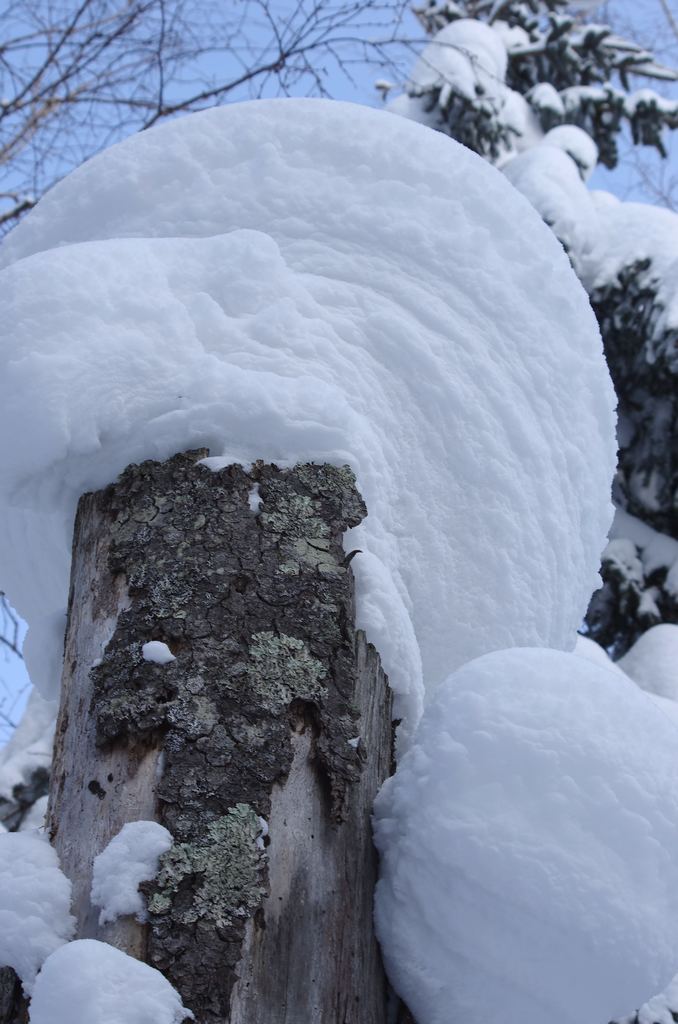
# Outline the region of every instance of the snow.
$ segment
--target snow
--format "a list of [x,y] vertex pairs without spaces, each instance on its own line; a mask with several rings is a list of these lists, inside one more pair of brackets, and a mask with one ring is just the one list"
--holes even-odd
[[678,625],[669,623],[660,623],[642,634],[626,654],[618,662],[619,667],[641,687],[650,693],[678,702]]
[[568,154],[577,166],[583,181],[587,181],[595,169],[598,161],[598,147],[590,136],[584,131],[575,125],[563,124],[549,130],[539,144],[543,146],[550,146],[560,149]]
[[492,22],[492,29],[499,37],[502,41],[506,49],[509,53],[513,50],[523,48],[530,45],[530,38],[527,32],[519,26],[512,26],[500,19],[497,19]]
[[607,193],[588,190],[585,184],[593,164],[594,143],[579,129],[568,124],[554,128],[537,144],[509,160],[501,168],[514,186],[525,195],[565,245],[580,278],[588,293],[615,284],[621,271],[639,261],[650,260],[650,266],[644,273],[645,284],[654,291],[661,309],[645,347],[645,358],[652,363],[662,354],[671,372],[678,372],[678,351],[671,337],[663,338],[664,333],[678,329],[678,217],[674,211],[639,203],[620,202]]
[[142,644],[142,656],[144,660],[162,665],[176,661],[175,657],[171,652],[167,644],[160,641],[150,641]]
[[44,829],[48,803],[48,795],[41,796],[33,803],[23,819],[19,827],[19,831],[35,831]]
[[617,663],[613,662],[603,647],[586,636],[578,635],[577,637],[574,654],[614,673],[625,675]]
[[263,500],[259,492],[259,484],[255,483],[248,493],[248,503],[251,511],[256,514],[258,513]]
[[411,75],[411,84],[420,89],[449,85],[458,93],[471,100],[477,100],[479,95],[501,105],[505,89],[504,82],[507,66],[507,54],[506,49],[498,33],[485,23],[472,19],[459,19],[443,27],[425,48],[416,63]]
[[551,83],[544,82],[540,82],[531,89],[528,94],[531,105],[538,110],[548,110],[563,119],[565,112],[564,105],[560,94]]
[[580,273],[583,258],[594,246],[597,235],[597,219],[591,195],[582,180],[578,165],[562,147],[548,144],[540,144],[519,154],[503,166],[502,170],[508,179],[530,202],[564,245],[571,257],[575,267]]
[[641,1007],[636,1018],[629,1019],[628,1024],[675,1024],[676,1017],[672,1014],[678,1010],[678,975],[676,975],[662,993],[654,997]]
[[17,785],[28,781],[34,770],[41,767],[48,769],[51,761],[53,738],[57,708],[56,703],[45,699],[33,688],[26,707],[18,725],[7,744],[0,751],[0,797],[11,799],[13,788]]
[[678,941],[678,767],[676,763],[676,725],[621,673],[590,663],[578,655],[546,650],[517,649],[489,654],[462,667],[443,684],[426,710],[410,748],[378,795],[375,807],[375,839],[381,855],[381,875],[376,894],[376,925],[391,980],[420,1024],[448,1024],[451,1019],[473,1024],[545,1024],[579,1024],[583,1021],[607,1021],[634,1010],[666,985],[675,972]]
[[[645,273],[645,283],[654,290],[661,309],[644,354],[649,362],[657,359],[663,334],[678,329],[678,219],[674,211],[639,203],[620,202],[608,193],[588,190],[585,183],[597,165],[597,147],[588,134],[574,125],[560,124],[540,138],[531,123],[512,122],[521,135],[512,145],[517,155],[509,153],[505,162],[500,160],[502,169],[515,187],[524,194],[565,245],[587,293],[617,283],[619,272],[639,261],[649,260],[651,265]],[[556,110],[556,100],[576,92],[572,105],[576,108],[582,93],[598,94],[599,89],[586,87],[555,93],[551,86],[540,84],[529,95],[535,109],[546,106]],[[671,371],[678,372],[678,351],[670,338],[660,349]],[[415,101],[409,100],[412,109],[399,111],[413,117],[418,116]]]
[[[638,261],[650,259],[652,263],[646,279],[655,283],[658,301],[664,308],[655,327],[655,336],[660,336],[662,332],[678,328],[678,217],[674,211],[639,203],[614,203],[604,200],[597,203],[596,245],[591,251],[583,268],[582,281],[589,292],[615,281],[620,270]],[[678,371],[678,349],[665,352],[674,373]],[[650,344],[648,350],[651,358],[653,351]]]
[[259,815],[258,819],[260,831],[256,839],[256,845],[258,849],[264,850],[267,846],[265,841],[269,834],[269,826],[267,820]]
[[[631,541],[640,551],[640,558],[645,576],[649,576],[661,569],[666,571],[664,586],[669,594],[678,596],[678,540],[655,530],[650,526],[623,510],[617,509],[610,531],[611,541],[624,540]],[[643,577],[637,573],[637,577],[640,581]]]
[[91,893],[92,903],[100,909],[99,925],[114,921],[120,916],[133,915],[141,922],[147,921],[147,913],[139,887],[140,883],[155,878],[157,874],[161,855],[169,850],[173,843],[173,838],[169,831],[157,822],[144,820],[126,823],[120,831],[94,860]]
[[671,723],[675,729],[678,725],[678,626],[662,624],[652,628],[642,635],[628,653],[617,662],[613,662],[604,649],[597,643],[584,636],[578,636],[574,653],[626,679],[632,679],[645,693],[646,698],[650,700]]
[[179,995],[159,971],[105,943],[90,939],[71,942],[49,956],[38,977],[30,1007],[30,1024],[127,1024],[180,1024],[184,1019],[194,1015],[183,1007]]
[[20,977],[25,991],[30,994],[37,973],[46,957],[72,937],[76,923],[70,914],[71,883],[61,872],[56,853],[45,837],[35,832],[22,832],[0,833],[0,966],[11,966]]
[[507,87],[505,81],[508,60],[507,47],[517,46],[516,31],[503,24],[496,23],[491,27],[481,21],[461,18],[443,27],[423,50],[414,67],[405,93],[394,98],[387,107],[391,112],[433,127],[439,127],[440,111],[427,109],[428,102],[421,103],[421,96],[439,88],[438,107],[445,109],[452,95],[460,96],[489,113],[505,127],[513,129],[516,134],[512,142],[503,146],[497,161],[499,165],[514,153],[537,143],[543,135],[535,114],[523,96]]
[[384,112],[328,101],[284,100],[237,104],[185,117],[130,138],[80,168],[53,189],[2,246],[0,320],[9,340],[0,354],[0,430],[14,439],[0,461],[0,579],[30,627],[25,649],[32,677],[50,695],[57,685],[68,583],[72,522],[78,496],[110,483],[128,464],[204,445],[224,459],[350,463],[370,514],[345,540],[365,553],[351,563],[357,576],[358,623],[379,650],[396,694],[395,715],[415,722],[422,704],[421,675],[432,689],[458,665],[489,650],[516,645],[570,646],[593,589],[610,516],[609,490],[614,464],[613,395],[593,314],[560,246],[524,199],[490,165],[441,134]]

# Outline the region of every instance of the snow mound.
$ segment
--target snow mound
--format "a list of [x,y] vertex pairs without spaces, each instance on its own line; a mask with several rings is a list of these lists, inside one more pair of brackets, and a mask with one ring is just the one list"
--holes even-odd
[[678,955],[678,775],[675,725],[628,679],[572,654],[536,649],[516,649],[487,655],[463,667],[446,681],[424,713],[411,747],[377,797],[374,836],[381,855],[381,875],[376,894],[376,925],[391,980],[420,1024],[448,1024],[451,1019],[473,1024],[570,1024],[610,1020],[631,1011],[663,988],[675,972]]
[[613,662],[603,647],[586,636],[578,635],[576,641],[574,652],[577,656],[585,659],[616,674],[623,674],[617,663]]
[[71,942],[59,949],[47,959],[38,977],[30,1007],[30,1024],[140,1024],[178,1024],[194,1015],[183,1007],[179,995],[159,971],[105,943],[90,939]]
[[92,903],[102,909],[98,919],[101,925],[125,915],[134,915],[141,923],[147,919],[145,904],[139,889],[140,883],[156,877],[160,856],[169,850],[173,842],[172,836],[166,828],[154,821],[137,821],[127,823],[94,860],[91,893]]
[[158,664],[163,665],[176,661],[175,657],[171,652],[167,644],[160,641],[150,641],[142,645],[142,656],[144,660]]
[[46,839],[34,832],[8,832],[0,834],[0,967],[11,966],[21,978],[25,991],[30,994],[37,974],[44,960],[73,935],[76,924],[70,913],[71,883],[60,870],[57,855]]
[[549,130],[539,144],[543,146],[551,146],[559,149],[566,153],[574,162],[583,181],[588,181],[596,167],[599,155],[597,146],[593,139],[584,131],[575,125],[563,124]]
[[594,316],[561,248],[530,207],[492,167],[445,136],[384,112],[328,101],[283,100],[238,104],[192,115],[135,136],[92,160],[55,187],[5,243],[0,289],[0,320],[7,337],[0,359],[0,431],[13,437],[0,462],[0,579],[30,626],[25,649],[33,679],[54,694],[67,595],[72,521],[78,495],[107,484],[130,463],[204,445],[232,460],[326,461],[353,466],[370,516],[346,541],[365,552],[356,562],[358,623],[378,649],[397,694],[396,715],[417,719],[422,675],[434,687],[456,666],[488,650],[521,644],[569,647],[593,589],[610,515],[609,490],[614,465],[613,396]]
[[678,702],[678,625],[663,623],[653,627],[641,635],[632,647],[618,662],[619,667],[642,688],[650,693]]

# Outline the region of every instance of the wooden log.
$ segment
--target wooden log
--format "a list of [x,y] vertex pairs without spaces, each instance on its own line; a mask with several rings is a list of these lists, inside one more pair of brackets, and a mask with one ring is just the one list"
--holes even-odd
[[[321,465],[230,467],[213,472],[198,462],[208,453],[201,451],[128,468],[115,485],[81,499],[76,522],[61,711],[58,721],[48,824],[64,869],[72,881],[79,936],[103,939],[161,969],[202,1024],[386,1024],[387,987],[372,926],[372,894],[377,870],[368,818],[375,793],[392,768],[391,698],[376,652],[355,629],[353,576],[342,547],[342,533],[366,515],[350,469]],[[126,821],[159,820],[175,837],[155,879],[144,886],[150,912],[147,926],[126,918],[102,927],[90,899],[92,861]],[[143,659],[142,646],[151,639],[166,643],[176,660],[164,665]]]

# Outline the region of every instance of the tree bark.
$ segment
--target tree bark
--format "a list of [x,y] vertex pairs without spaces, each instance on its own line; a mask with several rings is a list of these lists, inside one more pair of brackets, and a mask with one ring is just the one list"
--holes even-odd
[[23,993],[20,980],[12,968],[0,968],[0,1024],[28,1024],[28,1002]]
[[[64,870],[73,883],[78,936],[102,938],[163,971],[202,1024],[386,1024],[387,987],[372,926],[372,894],[377,872],[369,822],[373,797],[392,767],[391,700],[376,652],[355,629],[353,576],[341,545],[343,532],[367,514],[350,469],[321,465],[229,467],[214,473],[198,463],[206,451],[127,468],[116,484],[81,499],[76,521],[61,709],[57,729],[48,824]],[[90,897],[92,862],[127,820],[160,820],[175,838],[156,879],[144,885],[150,917],[146,926],[129,917],[101,927]],[[176,660],[163,666],[143,659],[142,645],[152,639],[166,642]]]

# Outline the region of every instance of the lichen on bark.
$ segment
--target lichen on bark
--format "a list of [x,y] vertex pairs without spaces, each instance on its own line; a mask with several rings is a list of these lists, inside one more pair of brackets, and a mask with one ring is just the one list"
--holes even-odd
[[[273,787],[285,780],[292,758],[290,719],[301,716],[311,724],[313,763],[324,780],[329,818],[337,824],[345,819],[353,785],[360,779],[365,752],[347,741],[359,735],[353,581],[342,547],[342,534],[367,514],[350,468],[307,464],[288,469],[257,463],[249,469],[234,465],[215,472],[200,464],[203,451],[131,467],[97,498],[111,516],[110,570],[125,575],[130,602],[92,675],[98,741],[101,745],[162,746],[162,776],[158,782],[159,817],[176,841],[165,857],[158,879],[144,886],[150,909],[148,952],[150,962],[167,975],[201,1024],[223,1024],[240,956],[245,922],[256,912],[266,889],[266,858],[257,841],[260,817],[268,818]],[[149,639],[166,642],[176,660],[164,665],[145,661],[140,650]],[[256,486],[259,502],[250,501]]]
[[[148,904],[149,914],[161,914],[173,911],[175,918],[185,924],[192,924],[201,919],[214,922],[215,926],[222,928],[232,925],[235,918],[250,916],[259,906],[267,891],[262,883],[265,868],[263,846],[257,844],[261,833],[261,819],[248,804],[236,804],[226,815],[209,823],[204,839],[189,843],[174,844],[160,859],[160,868],[153,887],[153,895]],[[179,906],[182,890],[190,894],[190,899]]]
[[246,670],[247,682],[252,691],[258,695],[263,705],[273,712],[279,712],[296,699],[319,704],[328,691],[322,683],[328,672],[321,662],[312,656],[305,641],[283,634],[279,636],[269,631],[253,634],[249,649],[250,659]]

